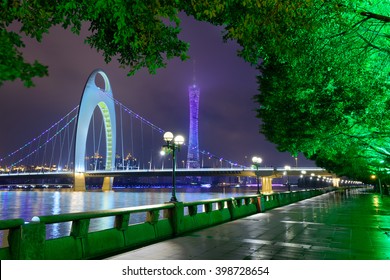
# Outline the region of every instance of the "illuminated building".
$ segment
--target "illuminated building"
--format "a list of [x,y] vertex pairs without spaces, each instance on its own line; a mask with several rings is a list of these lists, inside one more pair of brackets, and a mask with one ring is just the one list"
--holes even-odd
[[188,145],[187,164],[187,168],[200,168],[199,159],[199,152],[198,129],[198,119],[199,103],[200,89],[196,86],[195,82],[189,87],[189,93],[190,115],[190,119],[189,140]]

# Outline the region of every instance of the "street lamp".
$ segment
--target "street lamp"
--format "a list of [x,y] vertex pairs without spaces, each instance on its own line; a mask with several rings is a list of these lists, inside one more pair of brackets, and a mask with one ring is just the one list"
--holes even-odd
[[253,166],[257,167],[256,168],[256,172],[257,184],[257,194],[260,194],[260,189],[259,176],[259,172],[258,170],[262,161],[262,158],[254,156],[253,158],[252,156],[252,160]]
[[288,171],[291,170],[291,167],[287,165],[284,167],[287,177],[287,183],[288,191],[291,191],[289,179]]
[[301,173],[301,177],[303,181],[303,186],[306,190],[306,180],[305,176],[307,172],[304,170],[302,170]]
[[[382,170],[381,169],[379,165],[378,168],[378,174],[379,172],[378,176],[378,180],[380,192],[381,198],[383,194],[381,182],[379,175],[380,174]],[[382,160],[378,163],[380,163],[381,166],[384,162],[384,160]]]
[[379,175],[378,176],[374,175],[371,175],[371,179],[376,180],[374,179],[378,179],[378,184],[381,197],[383,195],[382,190],[381,181]]
[[294,158],[295,162],[295,167],[298,167],[298,155],[294,156],[291,156]]
[[178,134],[175,138],[174,135],[170,132],[165,132],[163,136],[163,138],[166,143],[163,147],[168,153],[172,153],[172,196],[170,200],[170,202],[178,202],[177,198],[176,197],[176,180],[175,176],[176,168],[176,151],[180,151],[181,144],[182,146],[184,142],[184,137]]

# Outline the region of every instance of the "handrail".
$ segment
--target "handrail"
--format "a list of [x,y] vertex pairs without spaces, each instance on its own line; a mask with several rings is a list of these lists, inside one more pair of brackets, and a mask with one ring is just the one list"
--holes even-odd
[[11,219],[7,220],[0,220],[0,230],[4,230],[12,228],[15,228],[20,226],[24,224],[26,222],[22,219]]
[[[156,242],[203,228],[227,222],[318,195],[328,191],[325,190],[305,190],[300,196],[290,192],[265,195],[261,194],[187,202],[180,202],[150,205],[84,212],[41,216],[35,216],[31,221],[26,223],[23,219],[15,219],[0,221],[0,230],[9,230],[8,236],[9,246],[0,248],[0,259],[83,259],[100,258],[110,254],[114,254],[137,247]],[[46,225],[67,222],[72,222],[70,234],[65,236],[52,239],[46,239]],[[115,221],[110,228],[97,231],[89,231],[90,220],[105,217],[115,217]],[[131,213],[147,213],[144,223],[129,224]],[[197,207],[204,204],[204,212],[198,213]],[[212,207],[214,203],[218,204],[216,208]],[[184,209],[188,207],[188,214]],[[274,197],[270,200],[266,197]]]
[[183,202],[184,207],[191,206],[204,205],[202,204],[216,203],[228,201],[235,199],[230,197],[230,198],[211,199],[210,199],[198,201],[187,202]]
[[134,207],[120,208],[105,210],[90,211],[86,212],[72,213],[59,214],[55,215],[40,216],[36,216],[32,218],[32,222],[39,222],[47,224],[59,223],[64,222],[69,222],[77,220],[87,219],[91,219],[121,215],[133,213],[148,212],[148,211],[169,209],[174,208],[174,203],[168,203],[166,204],[161,204],[140,206]]

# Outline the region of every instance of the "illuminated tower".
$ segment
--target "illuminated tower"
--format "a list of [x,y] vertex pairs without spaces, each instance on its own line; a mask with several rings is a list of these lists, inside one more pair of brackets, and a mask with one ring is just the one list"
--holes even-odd
[[199,159],[199,152],[198,129],[198,122],[199,100],[200,92],[199,88],[195,85],[195,77],[193,83],[189,88],[189,94],[190,116],[190,123],[188,148],[187,161],[187,168],[200,168]]

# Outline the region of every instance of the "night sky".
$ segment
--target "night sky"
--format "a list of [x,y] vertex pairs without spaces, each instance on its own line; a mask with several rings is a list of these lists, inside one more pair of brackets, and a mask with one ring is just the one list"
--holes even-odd
[[[80,36],[74,35],[69,31],[58,27],[53,28],[40,45],[32,40],[26,41],[27,47],[24,51],[26,58],[30,61],[36,59],[49,67],[49,77],[33,79],[37,85],[33,88],[25,88],[21,82],[7,82],[0,89],[0,133],[0,158],[21,146],[46,129],[52,124],[78,105],[86,81],[90,73],[97,68],[103,69],[109,77],[115,98],[137,113],[163,129],[182,134],[187,138],[189,126],[188,86],[193,82],[193,58],[196,62],[196,82],[200,89],[199,134],[200,148],[248,166],[253,155],[262,156],[264,165],[273,166],[295,165],[295,161],[290,154],[278,152],[273,144],[265,140],[264,136],[258,133],[260,120],[256,118],[255,109],[257,105],[252,99],[257,92],[256,70],[236,55],[238,47],[234,42],[223,43],[220,28],[185,17],[183,17],[181,38],[191,44],[189,54],[191,59],[183,62],[179,59],[170,60],[166,68],[157,70],[157,75],[150,75],[145,68],[131,77],[127,77],[128,69],[119,68],[115,59],[107,65],[104,61],[102,55],[82,42],[89,31],[84,30]],[[298,166],[315,166],[299,154]]]

